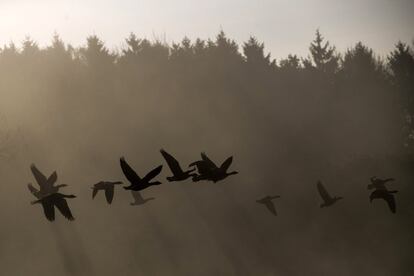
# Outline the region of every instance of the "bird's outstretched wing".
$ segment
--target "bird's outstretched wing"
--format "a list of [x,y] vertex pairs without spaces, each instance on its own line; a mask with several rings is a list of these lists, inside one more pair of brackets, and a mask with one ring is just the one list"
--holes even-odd
[[38,197],[39,190],[38,190],[34,187],[33,186],[30,182],[28,185],[27,184],[29,190],[36,198],[40,199],[39,195]]
[[370,201],[371,203],[374,199],[379,198],[380,198],[379,194],[379,190],[374,190],[370,195]]
[[232,156],[228,158],[222,163],[222,165],[220,166],[220,170],[221,169],[225,172],[226,172],[232,163],[233,158]]
[[179,175],[183,173],[183,171],[178,161],[171,155],[164,150],[162,148],[160,151],[167,163],[169,167],[174,175]]
[[264,203],[267,208],[273,215],[277,216],[276,208],[275,207],[272,201],[267,201]]
[[110,186],[105,189],[105,196],[108,203],[109,204],[111,204],[113,200],[114,196],[114,186]]
[[144,181],[142,182],[148,182],[155,177],[161,172],[163,166],[161,165],[152,170],[148,173],[145,176],[142,180]]
[[68,205],[66,200],[63,198],[57,198],[55,202],[55,205],[62,215],[69,220],[74,220],[74,218]]
[[139,191],[135,191],[131,190],[131,193],[136,203],[137,202],[141,202],[143,201],[143,197],[141,195]]
[[206,152],[202,152],[201,155],[202,159],[208,167],[212,169],[216,169],[218,168],[213,161],[211,161],[205,153]]
[[141,179],[137,174],[129,165],[125,160],[124,157],[121,157],[120,160],[120,164],[123,172],[127,179],[132,183],[138,182],[142,180]]
[[47,180],[48,185],[52,186],[56,183],[57,179],[57,173],[55,170],[49,177]]
[[34,176],[41,189],[47,189],[49,188],[48,181],[44,174],[40,172],[34,164],[32,164],[30,168],[31,168],[32,173]]
[[394,195],[390,194],[392,193],[387,193],[384,197],[384,198],[388,204],[389,207],[392,213],[396,213],[396,204]]
[[393,191],[390,191],[378,189],[371,193],[370,198],[371,203],[372,201],[372,200],[380,198],[384,199],[387,203],[392,213],[396,213],[396,204],[394,195],[393,194],[392,195]]
[[43,209],[44,213],[46,217],[49,221],[54,221],[55,219],[55,214],[54,205],[49,201],[45,200],[41,201],[41,202]]
[[94,199],[98,192],[98,189],[97,188],[93,188],[92,195],[92,199]]
[[317,186],[319,193],[322,198],[325,202],[328,201],[330,201],[332,198],[327,191],[320,181],[318,181]]

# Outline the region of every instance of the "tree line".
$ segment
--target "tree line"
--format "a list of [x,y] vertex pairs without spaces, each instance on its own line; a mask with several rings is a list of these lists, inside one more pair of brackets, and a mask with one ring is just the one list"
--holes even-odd
[[42,108],[56,114],[48,119],[56,124],[65,123],[69,129],[82,122],[91,125],[101,120],[112,120],[114,114],[126,108],[135,109],[137,119],[144,114],[148,120],[161,120],[171,119],[171,115],[193,129],[210,121],[210,117],[223,127],[232,125],[238,132],[253,133],[270,140],[282,136],[305,151],[327,143],[335,150],[342,152],[350,150],[371,152],[414,153],[414,46],[398,41],[385,59],[378,57],[372,49],[360,42],[341,54],[317,29],[314,40],[309,43],[309,56],[303,57],[293,54],[276,61],[265,50],[264,44],[253,37],[239,46],[221,30],[214,39],[192,41],[186,37],[179,43],[168,44],[158,40],[142,39],[131,33],[120,50],[112,52],[97,35],[92,35],[86,38],[86,45],[75,48],[61,40],[56,34],[48,47],[40,47],[30,38],[25,39],[20,48],[11,43],[0,48],[0,89],[3,95],[3,103],[9,101],[20,103],[23,109],[39,112]]

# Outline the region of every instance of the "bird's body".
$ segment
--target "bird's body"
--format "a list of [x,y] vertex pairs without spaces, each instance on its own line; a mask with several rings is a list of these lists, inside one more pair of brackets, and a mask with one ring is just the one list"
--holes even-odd
[[193,177],[197,175],[192,173],[195,169],[195,168],[190,170],[184,171],[182,169],[178,161],[171,155],[164,150],[162,148],[160,151],[167,163],[170,169],[173,174],[173,176],[165,178],[170,182],[175,181],[180,181],[188,179],[189,177]]
[[69,220],[74,220],[74,218],[69,207],[65,198],[74,198],[77,196],[73,195],[66,195],[59,193],[54,193],[32,202],[32,204],[36,204],[41,203],[46,217],[49,221],[54,221],[55,219],[55,211],[54,207],[55,207],[60,211],[63,216]]
[[387,190],[386,186],[384,185],[388,182],[396,180],[394,178],[380,179],[374,176],[370,178],[371,184],[370,183],[367,187],[369,190],[374,189],[380,189]]
[[134,199],[134,202],[130,203],[130,205],[134,206],[138,205],[142,205],[146,203],[148,201],[156,199],[153,197],[148,198],[144,199],[141,195],[139,191],[132,191],[131,189],[131,193]]
[[272,200],[278,198],[280,198],[280,196],[267,196],[259,200],[256,200],[257,203],[264,204],[269,211],[275,216],[277,216],[277,214],[276,209]]
[[98,191],[103,190],[105,191],[105,196],[108,204],[111,204],[113,200],[114,194],[114,189],[115,185],[118,185],[123,183],[120,181],[111,182],[109,181],[103,181],[96,183],[92,188],[93,190],[92,194],[92,198],[94,198],[98,192]]
[[392,213],[396,213],[396,207],[395,198],[393,194],[399,192],[397,191],[389,191],[385,189],[377,189],[373,191],[370,196],[370,202],[371,202],[375,199],[384,199],[387,203]]
[[198,175],[193,176],[192,179],[195,182],[202,180],[209,180],[207,179],[211,178],[211,169],[208,165],[207,163],[202,160],[198,160],[200,161],[196,161],[190,164],[189,167],[194,167],[194,165],[197,169]]
[[202,180],[209,180],[215,182],[222,180],[231,175],[238,174],[237,170],[232,172],[227,172],[232,162],[233,158],[232,156],[228,158],[224,161],[220,167],[219,167],[206,156],[205,152],[201,153],[202,160],[196,161],[190,164],[189,166],[196,166],[198,170],[198,175],[193,177],[193,181],[196,182]]
[[131,184],[131,185],[124,187],[124,189],[128,190],[139,191],[143,190],[149,187],[155,185],[159,185],[163,183],[159,182],[160,181],[149,182],[160,173],[162,169],[162,165],[159,166],[154,169],[148,173],[145,177],[141,179],[137,174],[128,164],[123,157],[121,158],[120,159],[120,164],[123,172],[126,177]]
[[55,184],[57,180],[57,175],[56,171],[51,174],[48,179],[43,173],[40,172],[34,164],[31,165],[31,170],[41,190],[37,190],[31,183],[28,184],[28,188],[31,193],[37,198],[39,199],[43,197],[47,196],[51,194],[57,193],[61,187],[64,187],[68,185],[64,184],[56,185]]
[[337,202],[339,200],[344,198],[342,197],[331,197],[325,188],[319,180],[317,184],[318,191],[324,202],[320,205],[321,208],[330,206]]

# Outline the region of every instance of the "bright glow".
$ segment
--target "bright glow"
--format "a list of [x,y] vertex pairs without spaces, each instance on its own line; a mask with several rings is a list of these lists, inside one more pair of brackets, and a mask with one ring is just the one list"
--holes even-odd
[[342,51],[361,40],[380,54],[387,54],[398,40],[409,42],[414,38],[414,18],[411,13],[414,9],[414,1],[406,0],[389,1],[385,0],[344,0],[298,0],[294,1],[280,0],[259,0],[255,1],[239,0],[213,0],[205,1],[183,0],[120,0],[116,1],[90,0],[62,0],[58,1],[44,0],[31,1],[27,0],[2,0],[0,4],[0,45],[12,40],[19,44],[28,34],[42,45],[48,44],[54,32],[59,33],[64,40],[76,46],[84,44],[87,35],[96,34],[104,40],[110,48],[119,47],[131,31],[142,37],[166,39],[168,42],[181,40],[185,36],[192,38],[213,38],[221,28],[231,37],[240,43],[248,39],[249,35],[254,35],[260,40],[265,42],[267,49],[276,57],[283,57],[290,53],[297,53],[305,57],[308,53],[308,46],[314,35],[315,29],[319,27],[324,35],[328,39]]

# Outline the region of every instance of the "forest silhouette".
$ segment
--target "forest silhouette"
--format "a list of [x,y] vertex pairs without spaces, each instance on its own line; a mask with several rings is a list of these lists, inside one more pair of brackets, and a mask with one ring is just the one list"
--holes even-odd
[[[141,39],[132,34],[127,38],[121,50],[111,52],[96,35],[88,36],[86,46],[75,48],[66,44],[55,34],[50,46],[41,49],[30,37],[25,40],[20,48],[11,43],[0,50],[0,85],[6,104],[9,99],[24,98],[53,99],[53,119],[76,124],[85,109],[91,113],[82,118],[87,126],[94,117],[104,117],[124,110],[123,99],[134,105],[138,116],[143,113],[147,116],[167,116],[171,113],[177,116],[177,125],[192,127],[192,121],[214,112],[215,116],[220,117],[220,124],[225,125],[239,118],[245,126],[255,126],[250,131],[264,131],[271,128],[273,133],[287,132],[283,125],[283,117],[288,118],[290,131],[299,137],[306,137],[311,145],[307,150],[317,149],[317,143],[324,145],[341,137],[358,136],[358,142],[350,144],[345,140],[335,143],[336,150],[354,154],[362,154],[374,151],[383,154],[412,154],[414,145],[414,90],[414,55],[411,47],[401,42],[397,43],[394,50],[385,58],[381,59],[370,48],[359,42],[344,53],[339,53],[318,31],[309,48],[309,57],[301,58],[293,54],[276,62],[264,49],[264,44],[252,37],[240,46],[226,36],[222,30],[215,39],[191,41],[185,37],[181,42],[170,45],[158,40],[152,41]],[[166,102],[167,110],[157,110],[156,105],[158,101]]]

